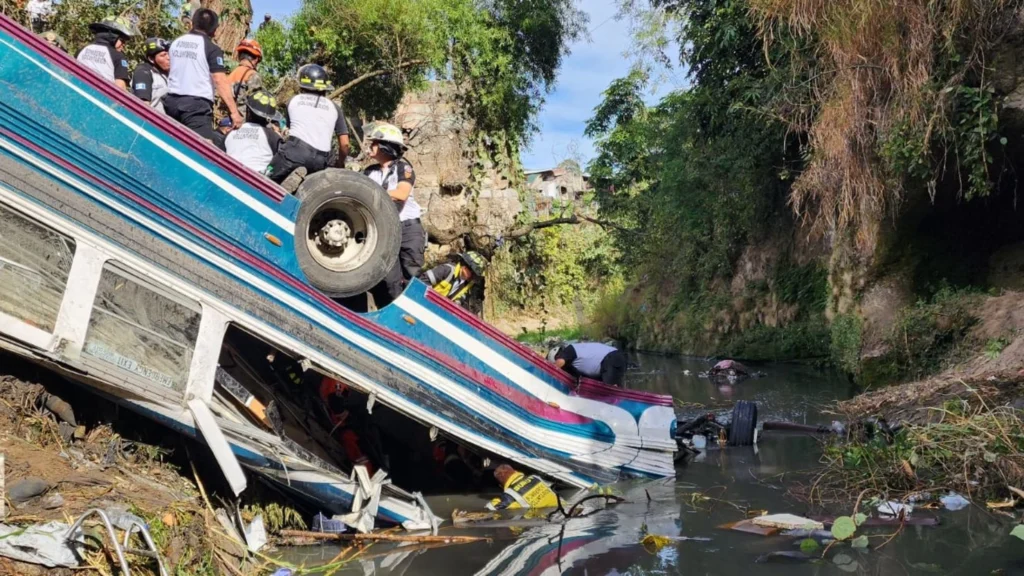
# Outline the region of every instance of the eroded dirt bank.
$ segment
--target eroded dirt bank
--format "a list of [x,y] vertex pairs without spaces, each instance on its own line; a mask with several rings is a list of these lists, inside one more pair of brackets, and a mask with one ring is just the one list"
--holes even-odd
[[974,350],[966,360],[934,377],[922,380],[870,391],[840,404],[840,411],[852,419],[874,416],[882,416],[893,422],[925,423],[940,420],[943,413],[934,409],[951,400],[964,401],[970,408],[986,404],[990,407],[1010,405],[1016,408],[1024,408],[1024,293],[1009,292],[1000,296],[984,298],[976,311],[977,321],[966,340]]

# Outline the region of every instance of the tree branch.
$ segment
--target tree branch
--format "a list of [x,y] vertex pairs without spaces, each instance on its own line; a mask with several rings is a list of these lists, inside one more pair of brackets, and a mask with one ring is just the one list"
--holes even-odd
[[336,99],[356,86],[367,80],[390,73],[394,71],[418,65],[425,64],[427,60],[419,59],[403,62],[393,69],[379,69],[364,74],[341,86],[334,91],[329,97],[332,100]]
[[528,235],[536,230],[559,225],[576,225],[586,222],[592,223],[607,228],[612,228],[617,230],[634,234],[641,234],[638,230],[630,229],[614,223],[586,216],[581,216],[574,213],[567,217],[562,217],[528,224],[513,230],[504,236],[505,239],[517,239]]
[[514,239],[526,236],[537,230],[553,226],[568,224],[579,224],[580,221],[575,214],[569,217],[557,218],[544,221],[531,223],[513,230],[504,236],[507,239]]

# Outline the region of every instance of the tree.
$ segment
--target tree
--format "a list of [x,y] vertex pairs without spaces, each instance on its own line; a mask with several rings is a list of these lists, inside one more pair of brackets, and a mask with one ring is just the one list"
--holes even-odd
[[507,134],[510,141],[525,141],[533,130],[532,120],[552,83],[570,43],[581,36],[586,19],[575,7],[572,0],[495,0],[482,4],[472,0],[306,0],[287,26],[269,26],[257,34],[266,51],[265,69],[277,77],[292,75],[302,63],[315,62],[326,66],[339,90],[334,96],[343,98],[347,109],[367,118],[387,117],[407,90],[418,88],[430,78],[450,80],[460,87],[461,106],[480,131]]
[[[171,39],[182,33],[183,29],[179,18],[180,2],[173,0],[107,0],[103,2],[97,2],[93,0],[63,0],[55,5],[55,14],[49,19],[50,28],[59,34],[66,42],[72,56],[93,40],[93,34],[89,29],[89,24],[99,21],[107,15],[126,16],[134,22],[142,39],[153,36]],[[136,62],[144,60],[144,43],[141,39],[127,44],[126,52],[130,59]]]

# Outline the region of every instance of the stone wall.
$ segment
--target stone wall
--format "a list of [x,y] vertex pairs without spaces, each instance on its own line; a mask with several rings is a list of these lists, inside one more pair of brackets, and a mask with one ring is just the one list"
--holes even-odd
[[423,223],[433,243],[461,249],[466,241],[475,249],[488,250],[500,236],[513,228],[522,209],[519,193],[513,182],[521,179],[519,175],[499,168],[500,160],[495,158],[488,138],[475,134],[471,121],[461,114],[453,96],[451,85],[443,83],[431,83],[426,90],[406,96],[396,112],[394,121],[407,135],[408,152],[407,157],[416,169],[415,197],[424,209]]

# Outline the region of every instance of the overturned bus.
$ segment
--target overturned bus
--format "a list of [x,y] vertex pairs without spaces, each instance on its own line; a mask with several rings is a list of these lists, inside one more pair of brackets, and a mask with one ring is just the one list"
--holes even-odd
[[[509,461],[564,484],[583,487],[633,477],[672,477],[675,416],[670,397],[608,387],[593,381],[576,382],[532,352],[413,280],[402,297],[380,311],[356,315],[331,299],[362,292],[382,278],[397,256],[398,220],[388,196],[362,175],[337,169],[309,179],[295,197],[237,163],[201,139],[96,76],[6,17],[0,18],[0,346],[58,372],[177,431],[201,439],[212,451],[236,494],[247,488],[245,468],[317,503],[325,512],[373,518],[417,530],[437,523],[419,494],[429,474],[425,466],[439,442],[452,442],[484,461]],[[348,410],[359,409],[361,426],[372,426],[385,459],[375,475],[354,464],[337,442],[337,427],[316,387],[324,377],[344,386]]]

